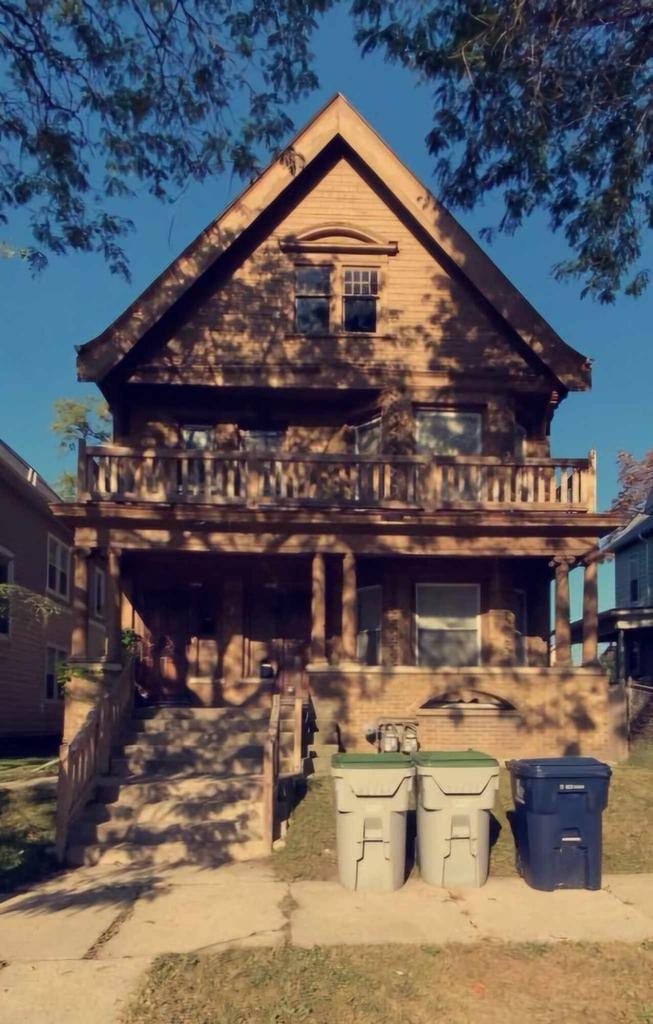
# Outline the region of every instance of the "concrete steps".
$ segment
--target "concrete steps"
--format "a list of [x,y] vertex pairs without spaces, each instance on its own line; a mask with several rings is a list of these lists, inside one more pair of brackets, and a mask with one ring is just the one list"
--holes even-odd
[[153,864],[189,863],[213,865],[263,856],[268,852],[263,834],[262,791],[263,745],[270,715],[254,708],[251,715],[243,708],[225,709],[164,708],[139,711],[125,731],[123,744],[111,758],[110,774],[98,780],[95,798],[72,829],[66,859],[70,865],[119,864],[142,866]]

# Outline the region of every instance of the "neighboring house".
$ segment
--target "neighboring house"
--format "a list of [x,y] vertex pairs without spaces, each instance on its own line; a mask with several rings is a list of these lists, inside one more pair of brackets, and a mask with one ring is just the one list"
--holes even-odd
[[[57,675],[58,664],[69,657],[73,601],[72,570],[73,531],[51,513],[49,505],[61,500],[31,466],[0,440],[0,584],[10,584],[11,591],[0,607],[0,736],[57,736],[61,734],[63,715],[63,697]],[[89,629],[91,649],[103,652],[102,607],[97,603],[95,620]],[[102,572],[94,569],[95,578],[101,580]],[[39,615],[37,604],[46,612]]]
[[629,679],[642,683],[653,684],[653,490],[643,512],[635,516],[628,525],[613,536],[601,550],[603,554],[614,553],[615,565],[615,606],[599,614],[599,639],[615,645],[615,677],[620,681]]
[[[550,422],[563,398],[590,387],[590,362],[561,339],[347,102],[338,95],[310,122],[289,147],[104,333],[78,350],[78,377],[98,384],[114,416],[114,444],[79,449],[79,495],[73,504],[54,506],[60,522],[75,534],[77,583],[86,586],[88,553],[106,560],[112,612],[108,658],[119,650],[119,621],[142,637],[138,683],[151,702],[233,705],[266,700],[260,664],[270,659],[285,690],[307,687],[324,736],[335,728],[345,749],[367,748],[379,720],[416,720],[421,744],[433,747],[482,747],[500,756],[588,752],[611,756],[613,735],[606,678],[597,662],[595,563],[585,570],[584,666],[571,664],[568,574],[618,524],[616,516],[596,512],[594,458],[553,459],[549,445]],[[72,650],[77,659],[89,658],[88,607],[79,601]],[[549,641],[551,578],[555,579],[556,665],[550,665]]]

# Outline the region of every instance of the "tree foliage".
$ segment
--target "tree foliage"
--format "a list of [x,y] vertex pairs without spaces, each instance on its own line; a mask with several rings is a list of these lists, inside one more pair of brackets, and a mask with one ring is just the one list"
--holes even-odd
[[110,439],[111,417],[107,403],[99,397],[90,397],[83,399],[64,398],[53,401],[54,418],[50,428],[59,439],[59,446],[62,451],[71,451],[76,449],[79,440],[104,442]]
[[645,510],[648,496],[653,494],[653,447],[639,460],[626,451],[620,451],[617,455],[619,491],[617,496],[612,505],[612,510],[632,516]]
[[466,210],[499,189],[506,207],[498,229],[513,233],[536,208],[546,211],[553,229],[562,231],[574,255],[553,267],[556,278],[580,278],[583,292],[610,303],[621,289],[638,296],[648,283],[648,271],[639,268],[643,232],[653,225],[653,66],[653,5],[650,0],[438,0],[434,2],[354,0],[353,7],[362,23],[357,36],[365,51],[381,49],[388,58],[415,70],[423,81],[433,84],[434,126],[426,142],[437,159],[436,174],[443,201]]
[[[336,0],[0,0],[0,68],[7,87],[0,102],[0,217],[22,208],[28,211],[34,243],[26,255],[33,267],[43,266],[50,251],[95,250],[103,253],[113,271],[128,273],[120,239],[131,223],[116,212],[113,199],[135,195],[142,186],[163,200],[171,200],[188,184],[225,171],[253,175],[263,157],[276,150],[292,131],[287,107],[317,87],[310,46],[321,17]],[[619,291],[638,296],[649,281],[641,262],[642,233],[652,225],[653,106],[652,99],[653,0],[363,0],[350,0],[352,29],[363,53],[375,50],[413,72],[433,89],[433,125],[426,142],[436,161],[437,190],[447,204],[468,210],[498,190],[506,206],[499,224],[487,229],[514,232],[535,209],[544,210],[570,246],[571,257],[553,268],[557,278],[579,278],[583,293],[611,303]]]

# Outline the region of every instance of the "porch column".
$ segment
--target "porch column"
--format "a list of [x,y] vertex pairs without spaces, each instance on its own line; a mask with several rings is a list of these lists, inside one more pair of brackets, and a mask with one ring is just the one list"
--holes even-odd
[[87,548],[75,548],[73,552],[73,586],[71,648],[71,657],[78,660],[85,660],[88,655],[89,583],[88,560],[91,550]]
[[353,553],[346,553],[343,558],[342,571],[343,575],[342,588],[342,620],[341,629],[343,657],[346,662],[352,662],[356,660],[357,609],[356,560]]
[[326,612],[325,589],[325,563],[323,553],[317,552],[313,555],[312,564],[311,638],[311,663],[327,665],[326,650]]
[[119,663],[122,658],[121,625],[121,593],[120,570],[120,549],[109,547],[107,555],[107,587],[105,620],[107,637],[107,660],[111,663]]
[[551,564],[555,571],[555,631],[556,665],[571,665],[570,602],[569,597],[569,572],[570,560],[566,558],[555,558]]
[[596,561],[590,561],[585,565],[584,574],[583,605],[583,651],[582,655],[583,665],[594,664],[598,661],[598,599],[597,566]]

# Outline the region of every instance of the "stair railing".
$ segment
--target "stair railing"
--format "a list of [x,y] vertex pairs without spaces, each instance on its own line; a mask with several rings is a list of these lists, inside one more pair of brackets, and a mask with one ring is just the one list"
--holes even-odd
[[275,820],[277,785],[279,775],[280,753],[280,716],[281,700],[279,694],[274,694],[267,735],[264,742],[263,765],[263,797],[264,839],[268,853],[272,853],[272,847],[275,835]]
[[97,701],[90,709],[81,726],[70,742],[62,744],[60,748],[55,825],[55,855],[59,863],[63,861],[71,825],[92,797],[99,776],[108,770],[112,747],[123,720],[131,708],[133,689],[133,664],[130,658],[116,679],[104,687]]

